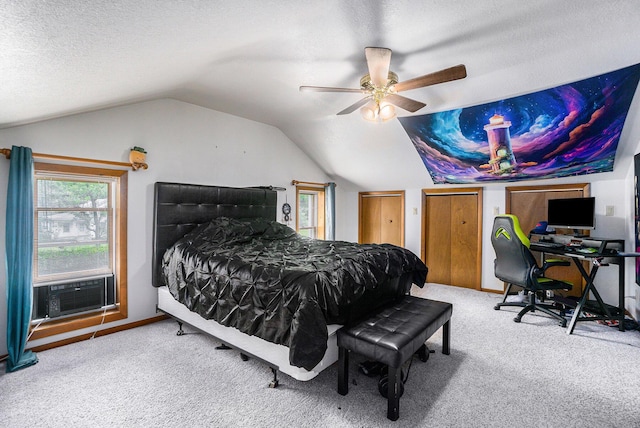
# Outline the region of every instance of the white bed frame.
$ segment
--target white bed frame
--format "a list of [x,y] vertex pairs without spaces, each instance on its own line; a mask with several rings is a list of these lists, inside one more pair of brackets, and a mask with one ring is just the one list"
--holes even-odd
[[173,297],[166,286],[161,282],[160,273],[162,256],[167,248],[191,229],[215,217],[224,216],[238,218],[258,217],[276,220],[277,204],[276,191],[272,188],[237,188],[191,184],[158,182],[154,186],[153,263],[152,284],[158,288],[157,310],[165,313],[178,321],[180,335],[183,322],[213,337],[225,345],[238,350],[243,355],[250,356],[267,364],[272,370],[274,377],[270,384],[271,388],[278,385],[277,373],[281,372],[301,381],[308,381],[338,360],[338,351],[336,333],[341,325],[329,325],[327,349],[322,360],[311,370],[293,366],[289,362],[289,347],[269,342],[256,336],[250,336],[233,327],[226,327],[213,320],[208,320],[193,312]]
[[310,371],[300,367],[292,366],[289,362],[289,347],[269,342],[256,336],[250,336],[233,327],[226,327],[213,320],[208,320],[193,312],[173,297],[166,286],[158,287],[158,300],[157,309],[174,318],[179,322],[183,322],[196,328],[220,340],[223,344],[237,349],[242,353],[262,361],[269,365],[274,373],[274,379],[270,385],[274,388],[278,384],[276,371],[287,374],[296,380],[305,381],[311,380],[323,370],[338,360],[338,354],[336,332],[342,325],[328,325],[328,331],[329,335],[325,354],[322,360]]

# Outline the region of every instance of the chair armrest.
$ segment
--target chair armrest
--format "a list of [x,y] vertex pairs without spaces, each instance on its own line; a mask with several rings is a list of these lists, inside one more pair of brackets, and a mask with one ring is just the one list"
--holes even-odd
[[541,269],[544,273],[547,269],[555,266],[569,266],[571,265],[570,261],[561,259],[548,259],[546,260],[545,260]]

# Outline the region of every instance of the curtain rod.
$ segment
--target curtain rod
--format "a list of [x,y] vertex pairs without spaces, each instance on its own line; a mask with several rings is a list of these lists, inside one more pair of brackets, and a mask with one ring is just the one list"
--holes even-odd
[[293,185],[297,185],[299,184],[315,186],[324,187],[328,186],[331,183],[326,183],[308,182],[302,181],[292,180],[291,184]]
[[[140,169],[147,169],[148,165],[145,163],[131,163],[101,160],[92,159],[86,158],[72,157],[56,155],[36,153],[32,153],[32,157],[35,159],[46,160],[57,160],[87,163],[92,163],[125,167],[131,167],[134,171]],[[0,149],[0,153],[6,157],[6,159],[10,159],[11,149],[4,148]]]

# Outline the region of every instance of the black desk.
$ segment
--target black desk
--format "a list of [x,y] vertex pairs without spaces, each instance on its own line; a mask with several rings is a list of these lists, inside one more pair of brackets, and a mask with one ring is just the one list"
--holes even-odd
[[[553,247],[538,245],[535,241],[531,241],[530,250],[542,253],[564,256],[572,259],[586,282],[585,286],[578,301],[567,330],[567,335],[572,333],[578,321],[617,320],[620,331],[624,331],[625,307],[624,303],[625,283],[625,258],[640,256],[636,253],[624,253],[624,239],[608,239],[587,237],[576,239],[582,242],[582,246],[568,245],[571,241],[577,241],[570,236],[560,235],[548,235],[538,237],[542,239],[562,243],[563,246]],[[618,306],[614,306],[604,303],[595,285],[594,280],[599,268],[613,264],[618,265]],[[587,272],[582,263],[585,259],[590,261],[592,266],[591,271]],[[583,248],[595,248],[596,252],[582,252]],[[560,303],[569,303],[568,299],[559,299]],[[596,300],[588,300],[591,292]],[[585,316],[583,312],[589,312],[593,316]]]

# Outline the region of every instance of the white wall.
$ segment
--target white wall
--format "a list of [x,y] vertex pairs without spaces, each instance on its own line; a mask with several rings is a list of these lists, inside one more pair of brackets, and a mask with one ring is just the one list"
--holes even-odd
[[[292,179],[325,183],[329,179],[314,162],[310,159],[277,128],[178,101],[166,99],[109,109],[0,130],[0,146],[9,148],[13,145],[32,147],[32,152],[117,161],[128,161],[129,148],[139,146],[146,148],[149,169],[130,172],[128,182],[128,320],[106,324],[101,328],[107,328],[155,316],[156,295],[151,283],[151,259],[153,192],[153,182],[161,181],[233,186],[272,185],[286,187],[288,202],[295,208],[295,187],[290,185]],[[9,162],[0,169],[0,256],[4,261],[5,251],[5,221],[7,181]],[[70,334],[54,336],[30,342],[29,346],[36,346],[95,330],[91,328]],[[6,354],[6,315],[0,318],[0,355]],[[0,271],[0,296],[6,296],[6,273],[4,267]],[[6,314],[6,298],[0,298],[0,314]],[[285,202],[285,192],[278,192],[279,206]]]

